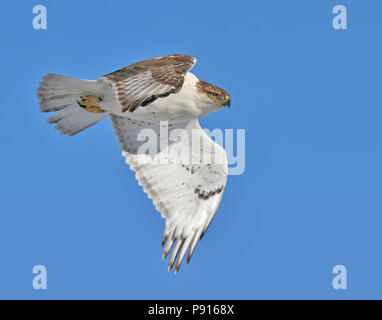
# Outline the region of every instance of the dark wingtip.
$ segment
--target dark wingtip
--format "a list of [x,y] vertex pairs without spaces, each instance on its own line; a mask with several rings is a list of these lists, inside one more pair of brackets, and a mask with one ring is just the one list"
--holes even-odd
[[163,248],[165,243],[166,243],[167,239],[167,235],[164,235],[163,238],[161,245],[162,249]]

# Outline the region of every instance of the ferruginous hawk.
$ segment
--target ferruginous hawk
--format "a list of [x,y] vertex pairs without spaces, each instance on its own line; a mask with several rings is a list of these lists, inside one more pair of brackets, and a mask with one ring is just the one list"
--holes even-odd
[[[228,169],[225,150],[211,139],[200,127],[197,119],[231,104],[230,97],[226,91],[199,79],[189,71],[194,65],[197,59],[188,55],[177,54],[156,57],[133,64],[95,80],[85,80],[54,74],[46,74],[39,86],[37,95],[40,101],[40,111],[45,112],[57,112],[46,121],[53,124],[61,133],[72,136],[105,118],[110,117],[126,161],[136,173],[136,178],[166,221],[166,225],[162,244],[164,259],[172,250],[169,265],[170,271],[175,263],[175,273],[178,271],[184,257],[188,250],[187,264],[197,244],[210,224],[218,207],[226,184]],[[157,134],[155,140],[159,146],[153,146],[152,140],[148,148],[147,136],[143,139],[139,137],[145,129]],[[168,134],[163,134],[162,126],[168,126]],[[171,134],[175,131],[181,133],[182,139]]]

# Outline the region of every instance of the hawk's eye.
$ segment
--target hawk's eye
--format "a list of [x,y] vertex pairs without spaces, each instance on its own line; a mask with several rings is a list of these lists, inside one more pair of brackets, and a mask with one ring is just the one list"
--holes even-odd
[[215,98],[218,100],[222,100],[222,96],[219,94],[215,92],[212,92],[211,90],[210,94]]

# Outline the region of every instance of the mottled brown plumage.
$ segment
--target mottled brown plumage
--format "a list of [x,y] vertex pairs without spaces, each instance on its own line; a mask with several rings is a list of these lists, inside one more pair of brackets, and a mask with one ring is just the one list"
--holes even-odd
[[199,79],[197,83],[197,88],[200,93],[204,93],[208,96],[213,100],[225,100],[229,99],[229,94],[223,89],[218,87]]
[[173,93],[177,93],[182,88],[185,74],[192,68],[196,61],[194,57],[187,55],[178,54],[174,55],[169,55],[152,58],[130,65],[100,78],[113,86],[116,92],[118,100],[122,107],[122,112],[128,111],[133,112],[137,107],[147,105],[160,97],[165,97]]

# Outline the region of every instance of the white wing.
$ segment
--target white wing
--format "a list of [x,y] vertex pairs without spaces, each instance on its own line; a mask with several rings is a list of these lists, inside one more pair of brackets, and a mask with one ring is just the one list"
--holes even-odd
[[[201,129],[198,120],[174,124],[169,126],[169,139],[163,134],[159,138],[160,127],[163,123],[151,124],[113,115],[111,119],[126,160],[132,170],[136,171],[136,178],[156,207],[161,213],[162,217],[166,219],[166,225],[162,245],[166,244],[163,253],[165,259],[173,246],[169,266],[170,271],[176,260],[175,272],[177,272],[188,249],[187,264],[197,244],[204,234],[211,222],[219,205],[226,182],[228,170],[225,150],[217,144]],[[143,154],[141,149],[150,142],[138,141],[137,136],[139,131],[144,128],[150,128],[157,134],[157,138],[151,145],[162,142],[160,149],[156,152],[151,150],[151,154]],[[183,139],[172,141],[180,132]]]

